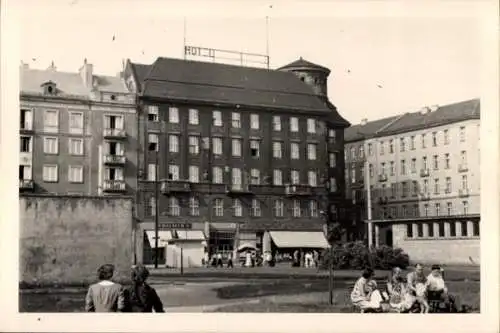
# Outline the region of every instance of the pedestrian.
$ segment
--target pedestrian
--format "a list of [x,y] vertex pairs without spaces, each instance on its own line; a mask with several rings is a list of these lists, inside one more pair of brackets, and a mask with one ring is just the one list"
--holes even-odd
[[293,254],[292,268],[293,267],[298,267],[299,265],[299,261],[300,263],[299,258],[300,260],[299,255],[299,251],[297,250],[295,250]]
[[233,268],[233,255],[231,251],[228,255],[228,259],[227,266],[229,268]]
[[314,267],[318,268],[319,266],[319,253],[316,249],[314,252],[314,259],[313,257],[314,263]]
[[85,312],[123,312],[125,309],[124,291],[121,285],[110,280],[113,276],[115,268],[111,263],[100,266],[97,272],[99,282],[91,285],[89,288],[85,298]]
[[247,250],[245,258],[245,266],[247,267],[251,267],[252,265],[252,255],[250,250]]
[[223,253],[219,252],[217,254],[217,267],[223,267],[222,254]]
[[209,267],[210,263],[210,259],[209,254],[207,250],[205,250],[204,255],[204,265],[205,267]]
[[162,302],[156,292],[156,290],[146,283],[147,279],[149,276],[149,272],[146,267],[139,265],[132,268],[131,274],[132,284],[129,288],[125,289],[126,311],[129,312],[151,312],[160,313],[165,312],[163,306]]

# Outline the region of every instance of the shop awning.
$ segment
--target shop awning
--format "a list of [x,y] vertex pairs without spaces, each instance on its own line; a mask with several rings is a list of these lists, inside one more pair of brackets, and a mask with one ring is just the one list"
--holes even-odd
[[[169,241],[173,239],[172,231],[169,231],[162,230],[157,232],[159,237],[158,242],[158,246],[161,247],[165,247]],[[149,230],[145,231],[151,247],[154,248],[155,244],[155,231],[154,231]]]
[[257,249],[255,241],[244,241],[243,243],[242,241],[238,247],[238,251],[240,251],[246,249]]
[[310,232],[288,231],[270,231],[270,235],[277,247],[282,248],[328,248],[329,245],[323,233],[324,232]]
[[199,230],[177,230],[176,235],[177,233],[178,238],[176,239],[181,240],[187,240],[200,241],[204,241],[207,239],[206,238],[203,231]]

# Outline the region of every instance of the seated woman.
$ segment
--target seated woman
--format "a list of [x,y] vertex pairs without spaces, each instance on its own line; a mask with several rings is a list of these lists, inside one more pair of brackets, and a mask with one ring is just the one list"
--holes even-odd
[[351,300],[354,306],[358,307],[362,312],[380,312],[382,309],[382,305],[383,299],[381,294],[377,287],[376,281],[373,280],[374,272],[371,268],[366,268],[361,277],[357,280],[351,293]]
[[439,301],[444,304],[447,311],[452,312],[457,312],[457,308],[455,302],[455,300],[453,296],[449,294],[443,276],[443,269],[438,265],[433,265],[431,268],[431,272],[427,278],[427,295],[429,301]]
[[398,312],[406,312],[410,310],[415,302],[415,298],[410,292],[406,285],[405,280],[399,267],[395,267],[392,272],[392,274],[387,284],[387,290],[389,298],[389,303],[392,309],[396,310]]

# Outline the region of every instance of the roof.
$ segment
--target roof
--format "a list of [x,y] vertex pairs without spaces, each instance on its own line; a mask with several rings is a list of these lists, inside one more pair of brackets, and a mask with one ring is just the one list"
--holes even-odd
[[230,104],[244,106],[331,113],[333,122],[346,126],[350,124],[339,115],[336,109],[332,109],[329,103],[315,94],[312,88],[298,78],[294,74],[289,72],[250,67],[245,67],[225,64],[159,57],[151,66],[131,63],[134,72],[143,87],[142,95],[146,97],[191,102],[205,102],[217,104]]
[[327,68],[308,61],[303,59],[301,56],[299,59],[293,62],[278,69],[278,70],[291,69],[308,69],[317,70],[325,72],[330,73],[330,69]]
[[480,99],[472,99],[439,107],[437,110],[428,112],[424,114],[419,111],[385,118],[369,122],[363,125],[359,124],[352,126],[344,131],[345,142],[353,142],[362,140],[373,137],[380,137],[435,127],[472,119],[480,119]]

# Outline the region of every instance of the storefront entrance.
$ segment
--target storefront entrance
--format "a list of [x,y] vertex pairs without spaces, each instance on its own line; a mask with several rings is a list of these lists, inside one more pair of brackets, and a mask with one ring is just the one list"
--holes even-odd
[[217,253],[221,253],[224,256],[232,252],[234,248],[234,244],[235,232],[233,231],[210,231],[209,244],[209,254],[212,255]]

